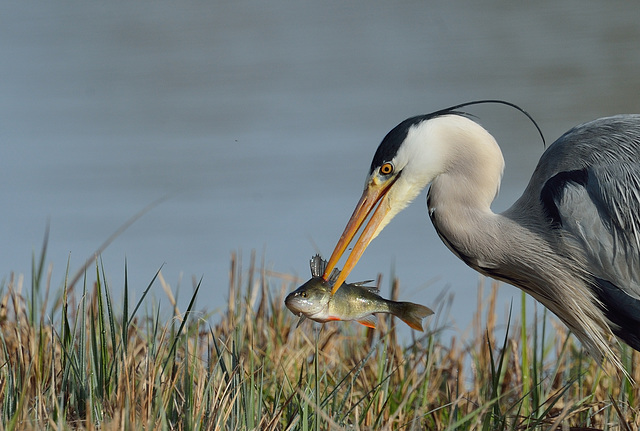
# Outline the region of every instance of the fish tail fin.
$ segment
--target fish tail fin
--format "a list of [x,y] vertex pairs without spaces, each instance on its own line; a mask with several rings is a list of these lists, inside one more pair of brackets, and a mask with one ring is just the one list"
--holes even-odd
[[424,331],[422,324],[422,320],[426,317],[435,313],[429,308],[422,305],[409,302],[399,302],[391,301],[390,308],[390,313],[399,318],[412,328],[419,331]]

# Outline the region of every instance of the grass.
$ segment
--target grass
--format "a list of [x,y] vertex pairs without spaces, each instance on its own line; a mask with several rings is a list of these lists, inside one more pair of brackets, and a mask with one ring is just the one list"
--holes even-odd
[[[138,302],[129,303],[133,291],[125,276],[121,303],[115,304],[100,261],[83,273],[77,287],[66,279],[58,289],[51,288],[51,271],[44,273],[45,246],[39,258],[34,258],[31,285],[25,288],[24,277],[11,276],[0,285],[0,430],[51,429],[112,430],[345,430],[526,430],[631,430],[640,426],[640,388],[615,372],[610,363],[599,366],[586,356],[577,341],[551,315],[527,308],[524,301],[518,316],[511,316],[508,329],[497,327],[495,316],[497,284],[493,284],[487,302],[480,291],[471,337],[462,341],[444,334],[450,303],[443,301],[424,333],[411,332],[411,340],[402,342],[396,328],[397,321],[382,317],[379,327],[371,330],[352,323],[331,323],[323,326],[307,321],[296,329],[297,319],[283,305],[284,296],[300,282],[295,277],[271,273],[252,256],[246,271],[237,255],[232,255],[227,293],[224,280],[205,286],[195,281],[192,300],[185,310],[179,310],[160,272],[151,276]],[[197,291],[202,287],[226,295],[228,301],[222,313],[196,309]],[[640,355],[623,345],[618,352],[630,376],[640,382]],[[173,307],[170,317],[147,297],[147,291],[163,287]],[[398,282],[393,283],[390,296],[397,296]]]

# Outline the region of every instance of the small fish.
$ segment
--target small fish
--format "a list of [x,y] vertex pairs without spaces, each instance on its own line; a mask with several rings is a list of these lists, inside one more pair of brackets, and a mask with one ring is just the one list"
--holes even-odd
[[306,317],[319,322],[347,320],[355,320],[368,327],[375,328],[376,320],[372,313],[391,313],[402,320],[415,330],[423,331],[422,318],[433,314],[432,310],[425,306],[409,302],[398,302],[385,299],[379,295],[379,290],[370,286],[364,286],[371,281],[356,283],[344,283],[332,297],[331,293],[332,287],[340,272],[338,269],[334,269],[327,282],[322,278],[327,262],[317,255],[310,260],[312,278],[287,296],[285,303],[288,309],[296,315],[301,316],[298,326]]

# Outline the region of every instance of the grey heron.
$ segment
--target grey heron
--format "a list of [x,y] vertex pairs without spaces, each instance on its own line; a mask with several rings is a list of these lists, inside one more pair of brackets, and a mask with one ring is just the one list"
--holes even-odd
[[370,243],[394,217],[428,186],[427,201],[428,214],[439,236],[449,249],[470,267],[485,275],[518,287],[535,298],[562,320],[599,361],[608,356],[620,368],[620,363],[612,354],[610,343],[615,335],[636,350],[640,350],[640,115],[618,115],[599,119],[571,128],[545,150],[522,196],[505,212],[495,213],[489,208],[499,189],[504,165],[501,150],[492,135],[459,108],[478,103],[504,103],[526,112],[507,101],[475,101],[405,120],[390,131],[377,148],[366,179],[364,191],[331,256],[324,275],[325,280],[363,225],[362,233],[354,245],[334,286],[334,293],[344,281]]

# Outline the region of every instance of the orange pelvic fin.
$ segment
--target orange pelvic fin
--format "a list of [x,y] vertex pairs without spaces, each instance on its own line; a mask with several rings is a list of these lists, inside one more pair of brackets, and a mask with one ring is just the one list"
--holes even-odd
[[359,323],[370,328],[376,328],[376,320],[372,315],[370,316],[366,316],[359,320],[357,320],[358,322]]

